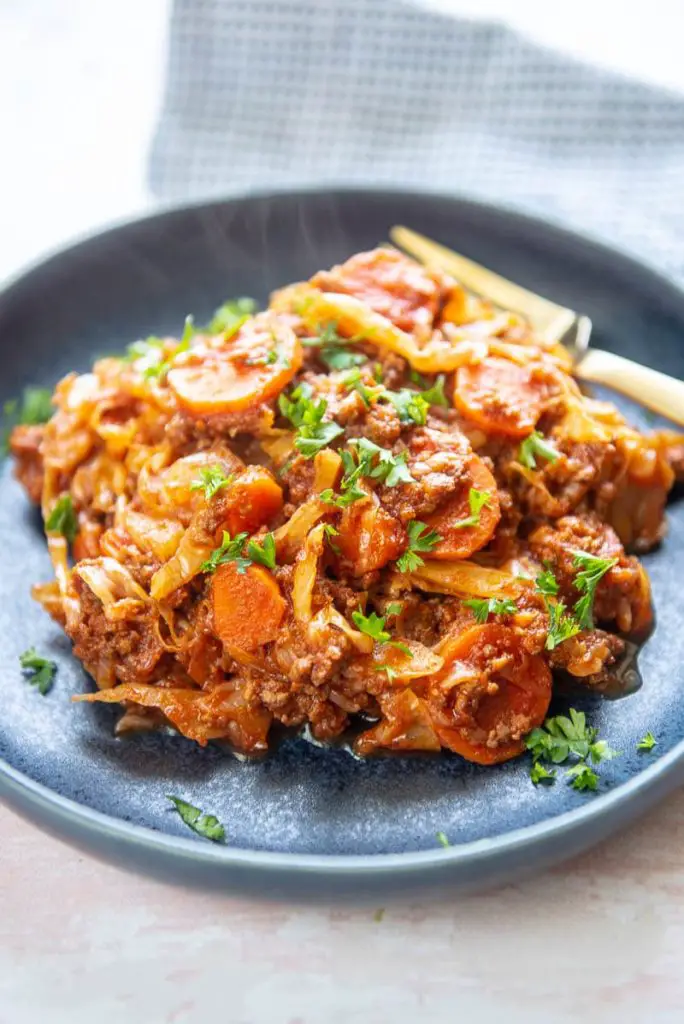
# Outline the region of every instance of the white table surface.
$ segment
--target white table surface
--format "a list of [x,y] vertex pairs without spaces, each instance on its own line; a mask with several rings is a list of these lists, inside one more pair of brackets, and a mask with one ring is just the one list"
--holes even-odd
[[[0,1024],[91,1024],[172,1024],[216,1020],[233,1024],[380,1024],[387,1022],[505,1021],[509,1024],[560,1024],[582,1020],[621,1024],[684,1021],[684,793],[678,792],[637,825],[578,860],[532,881],[457,901],[434,896],[417,903],[386,902],[383,920],[375,921],[375,909],[285,905],[187,891],[128,874],[71,849],[0,807]],[[160,97],[168,3],[161,0],[0,0],[0,278],[54,245],[105,222],[148,208],[144,159]],[[651,0],[646,24],[643,5],[579,0],[560,7],[534,0],[424,0],[497,17],[513,14],[521,28],[546,42],[669,86],[684,88],[681,0]]]

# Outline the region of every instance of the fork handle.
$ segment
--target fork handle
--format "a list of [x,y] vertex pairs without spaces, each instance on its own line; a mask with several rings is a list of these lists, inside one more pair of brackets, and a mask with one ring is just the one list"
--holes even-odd
[[684,427],[684,382],[615,354],[597,349],[590,348],[575,367],[574,373],[582,380],[607,386],[647,407],[657,413]]

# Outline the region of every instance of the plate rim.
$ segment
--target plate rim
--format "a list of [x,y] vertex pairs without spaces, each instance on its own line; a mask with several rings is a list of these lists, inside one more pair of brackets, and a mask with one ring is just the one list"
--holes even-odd
[[[425,869],[462,868],[478,862],[493,862],[566,835],[582,835],[593,821],[602,821],[610,826],[596,836],[597,840],[620,825],[622,808],[652,794],[659,799],[678,784],[677,771],[684,763],[684,738],[627,780],[598,795],[592,795],[584,804],[521,828],[471,841],[426,850],[370,854],[319,854],[262,850],[205,842],[166,833],[100,812],[34,780],[0,756],[0,795],[23,808],[46,815],[54,814],[61,823],[88,837],[111,840],[198,866],[248,869],[260,875],[309,876],[347,878],[361,875],[373,879],[421,874]],[[479,212],[491,218],[503,217],[568,245],[591,246],[599,259],[606,260],[626,273],[637,274],[668,300],[684,321],[684,289],[671,274],[642,259],[584,233],[506,205],[439,190],[326,183],[319,186],[243,191],[159,205],[152,211],[111,221],[100,227],[80,233],[27,262],[0,281],[0,303],[19,285],[54,261],[94,241],[175,215],[209,207],[221,207],[248,201],[289,200],[342,196],[358,196],[370,200],[428,200]],[[594,842],[591,837],[582,845],[587,846]]]

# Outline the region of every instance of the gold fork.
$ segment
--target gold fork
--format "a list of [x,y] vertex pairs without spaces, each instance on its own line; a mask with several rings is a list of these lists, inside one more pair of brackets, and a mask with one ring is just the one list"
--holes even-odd
[[684,427],[684,382],[618,355],[589,347],[592,324],[588,317],[554,303],[510,281],[469,259],[403,226],[396,226],[389,232],[393,243],[427,266],[447,272],[469,291],[501,308],[522,315],[545,340],[562,343],[572,354],[575,375],[582,380],[607,386],[629,397]]

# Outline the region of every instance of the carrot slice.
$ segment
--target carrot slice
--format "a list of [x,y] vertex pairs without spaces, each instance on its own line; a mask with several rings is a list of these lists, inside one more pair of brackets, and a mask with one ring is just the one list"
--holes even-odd
[[265,524],[282,509],[283,501],[283,490],[266,468],[257,465],[248,467],[235,480],[227,492],[228,502],[228,510],[223,525],[232,535],[244,531],[252,533]]
[[228,563],[219,567],[212,579],[212,605],[215,632],[224,644],[246,651],[251,651],[274,640],[286,610],[286,603],[274,578],[266,569],[256,565],[249,566],[241,573],[235,563]]
[[544,382],[535,378],[533,367],[519,365],[507,359],[499,357],[488,357],[479,363],[460,367],[456,373],[454,392],[454,404],[464,416],[473,421],[486,430],[516,437],[526,436],[534,429],[543,410],[547,395],[547,388]]
[[[481,458],[473,454],[468,462],[468,473],[462,488],[434,513],[426,517],[425,521],[429,528],[436,531],[442,539],[430,552],[429,558],[449,560],[466,558],[487,544],[493,535],[500,519],[500,512],[496,481]],[[471,516],[469,497],[471,488],[490,494],[488,501],[479,511],[478,521],[473,526],[458,526]]]
[[360,576],[383,567],[393,560],[397,558],[406,545],[406,533],[399,521],[382,507],[375,498],[375,503],[363,502],[353,505],[344,511],[339,522],[339,536],[333,537],[333,542],[339,550],[344,561],[351,564],[354,575]]
[[481,764],[500,763],[525,751],[524,736],[544,720],[551,699],[551,673],[542,656],[529,654],[524,648],[520,635],[510,628],[497,624],[470,627],[451,640],[441,651],[447,667],[429,681],[428,698],[432,721],[442,745],[471,761]]
[[301,345],[291,328],[271,314],[264,313],[247,322],[235,336],[226,341],[222,336],[197,345],[188,352],[177,357],[167,376],[168,384],[181,405],[191,413],[197,415],[212,415],[233,413],[254,407],[280,393],[301,366],[303,356]]

